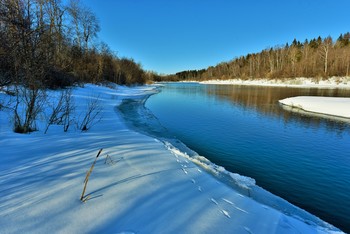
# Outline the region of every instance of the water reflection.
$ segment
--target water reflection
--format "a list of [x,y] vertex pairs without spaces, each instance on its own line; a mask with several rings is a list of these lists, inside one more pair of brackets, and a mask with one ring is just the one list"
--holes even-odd
[[168,84],[166,87],[168,91],[173,89],[175,94],[176,91],[184,94],[190,98],[197,98],[195,97],[205,98],[203,91],[212,98],[224,100],[233,103],[245,110],[249,109],[254,110],[263,115],[275,118],[282,119],[286,124],[298,122],[299,123],[306,127],[318,128],[323,126],[330,131],[334,131],[339,134],[344,131],[350,131],[350,121],[343,118],[338,118],[330,116],[311,114],[309,112],[301,111],[292,111],[288,110],[278,103],[278,100],[290,97],[299,96],[314,96],[337,97],[350,97],[350,90],[344,89],[331,89],[309,88],[272,87],[266,86],[227,85],[213,85],[209,84],[205,85],[194,83],[184,83],[182,84],[177,83],[173,84]]
[[[307,127],[317,128],[321,126],[325,126],[329,130],[335,131],[339,134],[346,130],[350,130],[350,123],[344,119],[321,115],[313,114],[303,111],[294,112],[289,110],[278,104],[278,100],[290,97],[299,96],[317,96],[340,97],[350,97],[350,91],[345,89],[328,89],[306,88],[271,87],[226,85],[205,85],[204,88],[207,94],[222,99],[232,102],[244,109],[253,109],[264,115],[281,119],[282,118],[286,124],[293,122],[298,122]],[[199,92],[200,87],[196,87],[195,90]]]

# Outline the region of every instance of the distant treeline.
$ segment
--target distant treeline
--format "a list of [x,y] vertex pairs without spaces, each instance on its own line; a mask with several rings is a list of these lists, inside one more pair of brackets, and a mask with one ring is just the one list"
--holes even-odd
[[59,0],[0,0],[0,87],[11,83],[22,84],[30,87],[35,86],[49,87],[51,88],[67,86],[77,82],[96,82],[111,81],[120,84],[127,84],[144,83],[148,80],[154,79],[155,74],[143,70],[141,65],[128,58],[120,58],[103,43],[96,43],[97,34],[100,29],[98,20],[93,12],[88,8],[80,4],[78,0],[63,1]]
[[179,72],[173,75],[162,77],[165,80],[173,80],[171,81],[183,80],[235,79],[236,78],[244,79],[272,78],[287,78],[302,77],[323,78],[335,76],[349,76],[350,68],[350,33],[346,33],[340,35],[336,41],[330,37],[323,38],[319,37],[309,41],[305,40],[303,43],[295,39],[289,46],[288,42],[285,46],[277,46],[273,48],[268,48],[258,53],[249,54],[232,60],[228,62],[223,62],[215,66],[210,66],[209,68],[201,70],[194,70]]

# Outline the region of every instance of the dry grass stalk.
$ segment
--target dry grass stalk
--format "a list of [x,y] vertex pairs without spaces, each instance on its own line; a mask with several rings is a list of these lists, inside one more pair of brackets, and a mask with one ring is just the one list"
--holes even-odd
[[89,178],[90,175],[92,171],[97,160],[97,159],[101,153],[103,149],[100,149],[93,163],[90,168],[91,169],[87,172],[84,182],[84,186],[83,191],[81,195],[80,200],[84,202],[90,197],[88,195],[85,199],[85,193],[87,185]]

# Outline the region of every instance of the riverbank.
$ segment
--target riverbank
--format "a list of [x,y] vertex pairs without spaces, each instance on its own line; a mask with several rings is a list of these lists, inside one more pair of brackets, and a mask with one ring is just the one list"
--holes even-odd
[[213,80],[203,81],[199,83],[205,84],[209,84],[232,85],[243,85],[266,86],[288,87],[307,88],[339,88],[350,89],[350,77],[332,77],[327,79],[305,78],[301,78],[279,79],[262,79],[244,80],[240,79],[220,80]]
[[[49,232],[80,233],[175,233],[297,233],[341,233],[339,230],[314,216],[300,209],[256,186],[253,179],[226,172],[223,168],[214,165],[204,158],[199,156],[191,158],[168,143],[130,130],[125,124],[116,108],[125,99],[142,99],[156,92],[154,87],[148,86],[129,88],[119,86],[114,89],[95,85],[86,85],[86,87],[72,89],[76,107],[76,119],[85,108],[90,98],[98,98],[102,106],[102,118],[86,133],[73,128],[67,133],[63,132],[62,126],[52,126],[46,135],[42,130],[45,123],[38,121],[39,131],[24,135],[12,133],[11,124],[11,113],[1,112],[0,121],[0,144],[1,150],[0,167],[0,233],[45,233]],[[86,193],[91,198],[83,204],[79,199],[83,188],[83,182],[86,173],[101,147],[103,150],[90,177]],[[240,190],[227,186],[211,174],[223,173],[232,178]],[[3,93],[1,98],[8,98]]]

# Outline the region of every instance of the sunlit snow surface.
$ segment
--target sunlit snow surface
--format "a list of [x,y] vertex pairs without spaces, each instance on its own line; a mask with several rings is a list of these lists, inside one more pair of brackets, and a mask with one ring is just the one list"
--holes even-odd
[[282,104],[288,106],[292,108],[299,109],[310,112],[318,114],[322,114],[332,116],[346,118],[350,118],[350,98],[332,97],[323,97],[301,96],[293,97],[284,99],[279,101]]
[[[116,107],[125,99],[138,98],[156,92],[154,86],[147,86],[130,88],[120,87],[110,88],[86,84],[85,88],[74,88],[73,95],[76,106],[76,119],[82,113],[90,97],[99,98],[102,106],[102,119],[87,132],[83,133],[73,127],[65,134],[61,126],[52,126],[47,134],[43,133],[45,123],[38,121],[39,131],[24,135],[12,133],[11,123],[12,115],[8,109],[0,111],[0,233],[215,233],[341,233],[339,230],[308,213],[271,194],[255,185],[254,179],[227,172],[224,168],[215,165],[199,155],[191,157],[171,144],[136,132],[127,128]],[[90,177],[86,193],[92,198],[83,204],[79,199],[83,188],[84,177],[99,149],[104,149]],[[108,154],[114,163],[104,163]],[[0,93],[1,100],[10,99],[4,93]],[[59,96],[54,91],[51,96]]]
[[299,77],[301,78],[279,79],[252,79],[254,80],[246,79],[242,80],[242,79],[218,80],[211,80],[200,82],[206,84],[239,85],[243,85],[266,86],[288,87],[309,88],[339,88],[350,89],[350,77],[334,77],[327,79],[307,78]]

